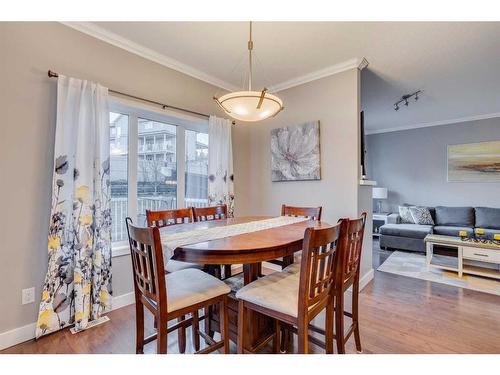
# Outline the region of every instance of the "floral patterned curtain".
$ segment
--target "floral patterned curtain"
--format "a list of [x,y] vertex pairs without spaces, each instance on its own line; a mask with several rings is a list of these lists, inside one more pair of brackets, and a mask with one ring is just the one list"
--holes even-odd
[[231,135],[231,121],[227,119],[219,118],[215,116],[210,116],[209,121],[209,154],[208,177],[208,197],[210,205],[221,204],[226,204],[228,208],[228,216],[232,217],[234,213],[234,185],[232,144]]
[[43,288],[36,331],[36,338],[73,324],[78,329],[84,329],[90,321],[96,319],[104,312],[110,309],[111,294],[110,179],[108,106],[107,108],[108,89],[97,84],[60,75],[58,79],[57,100],[57,118],[55,142],[52,201],[48,237],[48,269]]

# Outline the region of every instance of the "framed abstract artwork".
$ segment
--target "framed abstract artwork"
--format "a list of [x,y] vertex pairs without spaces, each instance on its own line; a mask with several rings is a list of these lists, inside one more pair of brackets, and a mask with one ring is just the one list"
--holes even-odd
[[448,145],[447,153],[448,169],[448,182],[500,182],[500,141],[483,142],[464,144]]
[[320,130],[319,121],[314,121],[296,126],[288,126],[271,130],[271,173],[273,182],[286,181],[320,180]]

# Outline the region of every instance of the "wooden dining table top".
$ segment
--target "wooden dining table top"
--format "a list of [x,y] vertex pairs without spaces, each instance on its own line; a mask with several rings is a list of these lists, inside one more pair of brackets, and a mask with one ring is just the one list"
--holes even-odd
[[[307,227],[320,228],[331,227],[329,223],[313,220],[307,220],[299,222],[242,234],[180,246],[174,250],[172,259],[182,261],[204,264],[235,264],[260,262],[292,254],[296,251],[301,249],[305,231]],[[232,225],[273,218],[272,216],[247,216],[240,217],[175,225],[161,228],[162,235],[200,229]]]

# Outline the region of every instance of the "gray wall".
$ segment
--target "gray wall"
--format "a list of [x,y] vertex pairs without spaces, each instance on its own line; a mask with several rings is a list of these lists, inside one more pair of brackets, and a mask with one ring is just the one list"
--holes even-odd
[[[15,328],[34,322],[36,318],[41,287],[47,267],[47,238],[53,158],[56,104],[56,81],[47,77],[47,70],[51,69],[68,75],[97,81],[110,88],[206,113],[221,114],[211,98],[218,88],[132,54],[57,23],[0,23],[0,106],[2,117],[0,144],[0,170],[2,181],[0,185],[0,206],[3,212],[0,216],[0,236],[2,240],[0,270],[0,333]],[[113,258],[113,278],[114,296],[132,291],[130,256]],[[36,303],[21,306],[21,289],[36,286]]]
[[439,205],[458,206],[483,206],[500,207],[500,183],[447,182],[447,145],[485,141],[500,140],[500,117],[482,120],[371,135],[367,135],[367,156],[369,177],[377,181],[379,186],[388,188],[389,192],[388,200],[384,202],[384,210],[397,210],[397,205],[404,203],[433,206]]
[[[241,215],[278,215],[282,204],[305,206],[323,206],[323,220],[333,224],[341,217],[353,217],[357,216],[365,199],[360,198],[360,194],[366,195],[367,188],[359,186],[359,69],[353,69],[348,71],[285,90],[278,93],[284,102],[285,110],[274,118],[257,123],[238,123],[233,129],[233,139],[236,206],[236,214]],[[271,182],[271,168],[270,137],[271,129],[289,125],[296,125],[315,120],[320,120],[321,181],[309,181]],[[362,261],[362,269],[365,273],[371,270],[371,254],[370,243],[368,239]]]

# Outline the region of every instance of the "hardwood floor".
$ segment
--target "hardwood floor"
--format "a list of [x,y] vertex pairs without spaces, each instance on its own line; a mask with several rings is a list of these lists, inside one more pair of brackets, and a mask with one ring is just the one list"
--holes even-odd
[[[360,293],[360,318],[361,340],[365,353],[500,353],[500,297],[446,285],[375,271],[375,279]],[[134,306],[128,306],[109,313],[111,321],[84,332],[73,335],[66,329],[36,341],[32,340],[4,350],[2,353],[135,353],[135,341]],[[373,261],[375,269],[390,255],[390,251],[380,250],[376,241],[374,245]],[[168,352],[177,353],[176,334],[170,334]],[[155,342],[145,345],[145,353],[155,353]],[[347,347],[347,353],[355,353],[354,343],[351,338]],[[146,325],[151,333],[153,325],[152,319],[147,315]],[[188,338],[186,352],[193,352],[191,344]],[[313,351],[322,352],[318,350],[312,346]]]

